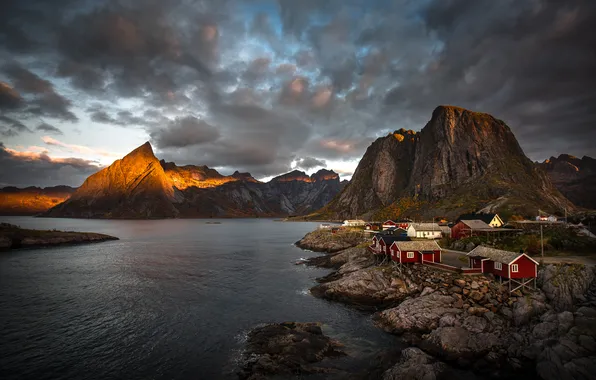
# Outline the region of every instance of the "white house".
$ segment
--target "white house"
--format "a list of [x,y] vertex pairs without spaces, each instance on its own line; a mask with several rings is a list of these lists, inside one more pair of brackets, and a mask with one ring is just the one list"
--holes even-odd
[[407,230],[407,236],[413,238],[441,239],[442,235],[442,231],[440,227],[437,223],[411,223]]
[[363,226],[367,223],[363,220],[344,220],[343,225],[343,226],[350,227],[354,227]]

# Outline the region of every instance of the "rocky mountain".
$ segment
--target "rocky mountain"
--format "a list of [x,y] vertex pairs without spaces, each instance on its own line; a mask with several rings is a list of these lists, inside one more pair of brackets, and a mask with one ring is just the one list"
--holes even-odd
[[489,115],[451,106],[439,106],[434,111],[430,120],[420,132],[401,129],[376,140],[367,150],[348,185],[330,204],[310,217],[325,219],[339,219],[361,217],[377,219],[405,217],[431,218],[437,215],[455,217],[462,212],[481,211],[489,212],[497,211],[507,217],[514,214],[535,215],[537,208],[559,214],[565,207],[569,209],[573,207],[554,187],[547,176],[526,157],[510,129],[504,122]]
[[73,194],[69,199],[49,210],[44,216],[55,217],[98,218],[162,218],[175,217],[180,214],[173,204],[176,200],[175,191],[172,179],[166,175],[164,169],[154,154],[150,144],[146,143],[127,155],[123,159],[115,161],[112,165],[90,176]]
[[49,210],[44,216],[57,217],[109,218],[159,218],[182,217],[240,217],[300,215],[309,213],[322,207],[338,194],[342,186],[336,173],[323,169],[311,176],[297,170],[277,177],[266,183],[257,181],[250,173],[235,173],[228,177],[206,166],[180,166],[156,159],[150,144],[146,143],[110,166],[93,175],[67,200]]
[[567,154],[562,154],[557,157],[552,157],[537,165],[546,171],[546,172],[557,189],[577,206],[583,207],[591,209],[596,209],[596,159],[585,156],[581,159]]
[[76,189],[68,186],[57,186],[44,188],[34,187],[29,187],[21,189],[14,187],[7,187],[0,189],[0,215],[32,215],[46,211],[50,208],[68,199]]

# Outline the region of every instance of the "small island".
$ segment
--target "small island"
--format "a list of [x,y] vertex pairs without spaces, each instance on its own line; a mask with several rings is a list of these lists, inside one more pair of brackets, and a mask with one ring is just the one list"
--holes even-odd
[[0,223],[0,251],[24,248],[40,248],[64,245],[69,245],[94,243],[112,240],[120,240],[116,237],[98,233],[65,231],[51,230],[41,230],[25,229],[18,226],[6,223]]

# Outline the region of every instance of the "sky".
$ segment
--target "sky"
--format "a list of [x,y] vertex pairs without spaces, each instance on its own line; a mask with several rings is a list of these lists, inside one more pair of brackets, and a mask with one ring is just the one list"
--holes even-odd
[[348,180],[363,154],[373,140],[399,128],[421,130],[439,104],[449,104],[491,114],[509,124],[527,155],[536,162],[563,153],[596,157],[596,32],[596,2],[588,0],[234,0],[4,0],[0,17],[0,186],[80,186],[86,177],[149,140],[159,158],[183,164],[208,165],[227,175],[238,169],[262,180],[297,168],[309,173],[323,168],[332,169]]

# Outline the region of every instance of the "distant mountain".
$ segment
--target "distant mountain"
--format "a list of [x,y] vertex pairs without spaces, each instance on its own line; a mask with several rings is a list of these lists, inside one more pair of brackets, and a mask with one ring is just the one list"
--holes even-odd
[[431,218],[437,215],[455,217],[461,213],[481,211],[488,212],[497,211],[505,215],[535,215],[538,208],[560,214],[565,206],[569,209],[573,207],[554,187],[547,176],[526,157],[510,129],[504,122],[484,113],[475,112],[452,106],[440,106],[434,110],[431,119],[419,133],[409,130],[400,129],[373,142],[360,162],[350,182],[331,203],[310,217],[319,219],[340,219],[361,217],[376,219],[406,217]]
[[183,217],[241,217],[302,215],[320,209],[339,193],[342,187],[338,174],[324,169],[310,176],[297,170],[274,178],[267,183],[259,182],[248,173],[236,172],[229,177],[205,166],[180,166],[156,159],[150,144],[146,143],[112,165],[89,177],[81,187],[74,192],[70,198],[46,212],[43,216],[56,217],[102,218],[160,218]]
[[585,156],[581,159],[567,154],[561,154],[558,158],[552,157],[537,165],[546,171],[546,172],[557,189],[577,206],[583,207],[591,209],[596,209],[596,159]]
[[14,187],[7,187],[0,189],[0,215],[32,215],[47,211],[50,208],[68,199],[76,189],[68,186],[45,187],[44,188],[34,187],[29,187],[22,189]]
[[166,175],[164,169],[154,154],[150,144],[146,143],[127,155],[123,159],[115,161],[112,165],[90,176],[72,195],[69,199],[49,210],[45,215],[51,217],[99,218],[160,218],[177,217],[180,212],[172,205],[176,198],[172,179]]

